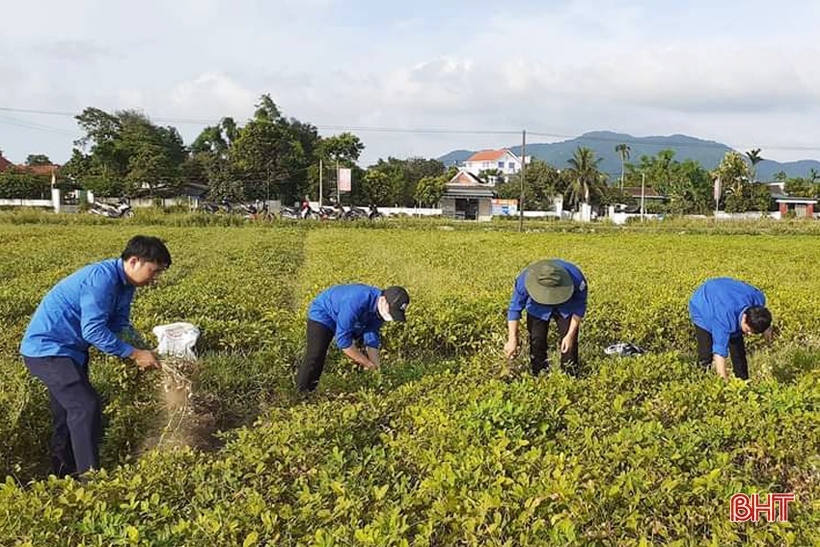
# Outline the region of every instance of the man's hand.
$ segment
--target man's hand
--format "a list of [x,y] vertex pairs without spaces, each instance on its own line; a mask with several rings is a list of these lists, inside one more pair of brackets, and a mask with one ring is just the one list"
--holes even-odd
[[378,370],[381,364],[380,357],[380,353],[378,348],[367,347],[365,352],[368,358],[373,365],[373,367],[366,370]]
[[516,354],[518,350],[518,342],[517,338],[508,338],[508,340],[505,344],[503,349],[504,349],[505,356],[509,359],[513,358]]
[[561,341],[560,350],[562,354],[566,354],[572,350],[574,346],[579,328],[582,320],[580,316],[573,314],[570,320],[570,324],[566,334]]
[[343,353],[366,370],[375,370],[379,368],[378,363],[373,361],[366,355],[360,351],[355,346],[351,346],[344,349]]
[[135,361],[139,369],[143,371],[153,369],[159,369],[161,367],[156,355],[151,350],[145,350],[135,349],[130,357]]
[[728,374],[726,366],[726,358],[718,354],[713,354],[713,361],[716,371],[725,381],[729,380]]
[[371,370],[371,371],[380,369],[379,368],[379,366],[375,363],[369,360],[360,364],[366,370]]
[[568,353],[572,350],[574,343],[574,336],[568,334],[563,338],[561,342],[560,349],[561,353],[564,354]]

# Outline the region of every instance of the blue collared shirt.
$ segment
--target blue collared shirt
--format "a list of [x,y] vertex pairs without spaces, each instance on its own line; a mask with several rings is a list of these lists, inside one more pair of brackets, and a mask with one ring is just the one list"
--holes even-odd
[[565,318],[574,315],[581,317],[585,315],[587,304],[588,289],[586,280],[579,268],[573,264],[562,260],[555,260],[555,262],[564,267],[572,278],[575,290],[568,301],[556,306],[544,305],[537,303],[529,296],[525,285],[527,270],[523,270],[516,279],[513,292],[509,306],[507,317],[508,321],[520,320],[523,310],[526,309],[527,313],[544,320],[548,320],[555,311]]
[[130,326],[130,308],[136,288],[127,282],[122,259],[111,259],[86,266],[62,280],[49,291],[38,306],[25,333],[20,349],[23,355],[29,357],[48,357],[57,356],[68,357],[80,364],[86,364],[88,347],[93,346],[105,353],[122,357],[129,357],[135,348],[117,338],[115,334]]
[[742,335],[741,324],[741,317],[749,307],[765,306],[765,295],[758,289],[746,283],[727,277],[710,279],[703,283],[694,293],[689,302],[689,308],[690,316],[694,324],[712,334],[713,343],[712,352],[724,357],[728,357],[728,347],[730,338]]
[[361,338],[367,347],[380,348],[380,342],[379,331],[384,322],[377,310],[377,303],[382,291],[378,288],[360,284],[334,286],[323,291],[314,299],[309,308],[308,318],[320,323],[334,331],[337,346],[343,350],[353,345],[354,340]]

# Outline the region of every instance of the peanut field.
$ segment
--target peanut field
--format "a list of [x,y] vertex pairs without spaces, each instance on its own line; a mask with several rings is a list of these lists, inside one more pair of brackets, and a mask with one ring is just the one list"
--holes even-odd
[[[601,545],[820,545],[820,246],[815,232],[746,234],[636,230],[518,232],[388,223],[377,228],[278,223],[242,226],[172,226],[159,223],[13,223],[0,221],[0,471],[0,545],[281,546]],[[150,341],[153,326],[184,320],[200,327],[199,359],[191,375],[195,424],[185,442],[166,446],[153,442],[166,423],[158,371],[139,373],[132,363],[92,353],[92,380],[104,400],[103,469],[84,482],[47,477],[50,422],[46,390],[28,374],[17,351],[21,336],[40,299],[54,283],[85,264],[118,255],[128,238],[137,234],[162,236],[173,254],[173,265],[155,287],[138,290],[132,312],[133,325]],[[580,338],[582,373],[577,380],[556,370],[533,379],[525,356],[509,362],[503,357],[507,306],[515,277],[531,261],[554,257],[575,262],[587,275],[590,299]],[[306,310],[312,298],[328,285],[355,281],[381,286],[403,284],[412,297],[407,324],[386,324],[381,372],[363,372],[333,349],[316,394],[297,396],[293,379],[304,348]],[[777,331],[773,345],[749,338],[751,381],[723,381],[695,366],[695,338],[687,310],[687,299],[702,280],[734,275],[765,291]],[[729,498],[736,493],[795,493],[787,523],[729,522]],[[634,342],[649,352],[630,359],[604,356],[603,348],[618,341]]]

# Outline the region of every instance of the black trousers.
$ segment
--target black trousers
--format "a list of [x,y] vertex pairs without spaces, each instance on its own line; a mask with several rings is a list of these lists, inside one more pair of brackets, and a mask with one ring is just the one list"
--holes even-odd
[[[738,335],[729,339],[729,351],[735,376],[744,380],[748,380],[748,366],[747,357],[744,339],[742,335]],[[700,365],[707,369],[711,366],[713,359],[712,345],[713,341],[711,333],[695,325],[698,354],[698,361]]]
[[52,471],[56,476],[79,475],[91,469],[99,469],[99,452],[102,435],[102,417],[100,397],[89,381],[87,368],[66,357],[44,357],[40,358],[24,357],[24,361],[29,371],[48,387],[53,424],[52,445]]
[[304,360],[301,364],[297,374],[297,389],[301,392],[307,392],[314,391],[317,386],[324,367],[328,349],[335,334],[331,329],[321,323],[312,320],[308,320],[307,327],[307,348]]
[[[548,335],[549,320],[544,320],[527,313],[527,328],[529,335],[530,359],[533,375],[538,375],[541,371],[549,369],[548,345],[547,341]],[[572,348],[566,353],[561,353],[560,363],[563,371],[573,376],[578,376],[579,368],[578,345],[579,331],[576,331]],[[571,317],[563,317],[557,313],[553,313],[550,319],[554,319],[558,328],[559,342],[565,337],[569,329]]]

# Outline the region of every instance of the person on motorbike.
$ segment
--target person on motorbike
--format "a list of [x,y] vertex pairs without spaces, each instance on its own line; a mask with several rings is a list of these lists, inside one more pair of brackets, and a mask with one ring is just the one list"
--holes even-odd
[[303,219],[307,217],[310,213],[311,209],[309,201],[308,196],[304,196],[301,202],[300,207],[299,216]]

